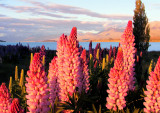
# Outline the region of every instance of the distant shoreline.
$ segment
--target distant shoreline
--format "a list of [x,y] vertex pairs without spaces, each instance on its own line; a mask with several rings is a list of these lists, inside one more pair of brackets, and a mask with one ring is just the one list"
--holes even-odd
[[[120,40],[118,39],[116,40],[77,40],[80,42],[91,42],[89,41],[96,42],[120,42]],[[53,40],[48,40],[46,41],[38,41],[41,42],[58,42],[55,40],[51,41]],[[160,40],[150,40],[150,42],[160,42]]]
[[7,41],[0,40],[0,42],[5,42]]

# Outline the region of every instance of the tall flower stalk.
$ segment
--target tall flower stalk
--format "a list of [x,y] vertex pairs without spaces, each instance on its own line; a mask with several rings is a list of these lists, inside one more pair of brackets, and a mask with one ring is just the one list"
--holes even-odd
[[26,85],[26,89],[27,95],[26,94],[28,109],[30,113],[34,113],[38,112],[43,113],[47,113],[49,110],[49,104],[50,104],[48,100],[49,99],[48,86],[47,81],[47,77],[45,72],[44,67],[42,63],[41,55],[39,53],[35,53],[33,59],[32,63],[30,64],[29,71],[27,71],[28,78],[27,76],[26,79],[27,83],[24,85]]
[[149,80],[147,80],[147,87],[146,85],[147,91],[146,91],[143,93],[147,96],[143,99],[145,100],[144,104],[145,108],[144,107],[144,112],[149,113],[159,113],[160,111],[160,56],[155,67],[154,71],[150,72]]
[[132,21],[128,21],[128,23],[123,35],[122,35],[121,39],[121,43],[123,51],[124,61],[124,67],[127,73],[128,82],[129,90],[132,90],[132,92],[135,88],[134,84],[135,82],[135,76],[134,78],[135,72],[134,73],[135,69],[134,67],[135,65],[135,52],[136,52],[135,48],[135,44],[134,42],[135,38],[133,34]]
[[59,69],[58,74],[59,92],[59,97],[60,101],[67,101],[69,100],[68,95],[68,93],[71,97],[78,89],[78,92],[81,92],[83,89],[83,70],[81,64],[81,60],[78,46],[79,44],[77,40],[77,31],[76,27],[73,27],[69,37],[68,39],[63,35],[61,36],[59,41],[58,42],[57,49],[57,56],[58,56],[57,60],[57,64]]
[[82,76],[83,78],[82,73],[83,75],[82,71],[82,67],[80,65],[80,60],[81,60],[79,56],[80,55],[78,47],[77,35],[77,31],[76,27],[73,27],[67,42],[66,43],[66,47],[64,53],[64,67],[63,67],[65,74],[65,78],[66,82],[65,83],[67,86],[67,91],[71,97],[73,93],[77,91],[76,90],[77,88],[79,93],[80,92],[82,91]]
[[57,83],[58,73],[57,58],[58,57],[54,57],[49,65],[49,75],[48,73],[49,81],[48,79],[49,83],[50,97],[50,102],[52,106],[52,109],[54,107],[54,103],[56,98],[58,98],[59,86],[58,81]]
[[82,85],[84,86],[82,86],[84,91],[87,93],[88,92],[90,83],[89,82],[89,71],[87,63],[86,52],[85,48],[82,52],[81,57],[82,68],[83,72],[82,70],[83,74]]
[[123,61],[123,53],[121,47],[119,47],[116,59],[114,63],[114,67],[110,70],[108,82],[109,82],[108,87],[110,88],[106,91],[108,92],[108,97],[106,98],[107,102],[106,107],[109,109],[114,109],[112,110],[116,111],[118,107],[119,110],[122,110],[126,105],[125,97],[127,96],[128,87],[127,83],[126,72],[124,68]]
[[62,101],[66,101],[67,99],[67,88],[64,69],[64,51],[66,47],[67,36],[66,36],[63,34],[59,39],[57,42],[57,54],[56,52],[57,56],[57,61],[56,61],[58,68],[58,72],[57,70],[58,74],[58,78],[57,82],[59,83],[59,88],[60,86],[58,95],[59,96],[59,100]]
[[11,99],[10,95],[11,96],[9,92],[8,91],[7,87],[6,87],[5,83],[2,83],[1,87],[0,85],[0,113],[8,113],[9,109],[9,107],[11,104],[12,99]]
[[93,55],[92,45],[92,41],[90,41],[89,46],[89,55],[92,54]]

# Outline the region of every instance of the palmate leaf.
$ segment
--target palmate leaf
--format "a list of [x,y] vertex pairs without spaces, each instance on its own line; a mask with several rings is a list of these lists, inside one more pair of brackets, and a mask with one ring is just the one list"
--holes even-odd
[[142,113],[144,111],[142,110],[138,108],[138,109],[134,107],[134,109],[135,110],[131,111],[127,108],[125,112],[124,110],[123,113]]
[[[89,94],[88,96],[85,92],[81,92],[81,94],[78,93],[78,91],[72,94],[72,96],[70,95],[68,95],[69,100],[64,102],[60,103],[58,108],[59,108],[63,110],[73,110],[71,111],[76,113],[79,112],[83,112],[81,113],[86,112],[91,108],[92,110],[92,103],[96,102],[94,101],[90,98],[89,99]],[[59,109],[57,110],[61,111]]]
[[93,103],[92,106],[93,111],[87,111],[87,113],[101,113],[102,109],[101,110],[101,105],[99,105],[99,110],[97,112],[95,105]]

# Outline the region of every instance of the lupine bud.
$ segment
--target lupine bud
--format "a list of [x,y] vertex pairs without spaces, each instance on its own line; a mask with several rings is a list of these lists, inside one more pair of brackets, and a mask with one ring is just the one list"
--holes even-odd
[[102,66],[102,70],[106,69],[105,68],[106,63],[105,62],[105,58],[103,58]]
[[153,66],[153,59],[152,59],[149,66],[148,71],[148,73],[152,72]]
[[99,48],[99,44],[98,42],[94,50],[94,55],[93,56],[95,61],[97,55],[97,51]]
[[139,62],[139,56],[137,54],[137,60],[135,61]]
[[31,53],[30,65],[32,63],[33,59],[33,53]]
[[43,66],[45,66],[45,55],[43,55],[42,62]]
[[18,81],[18,66],[16,66],[15,69],[15,81]]
[[22,94],[21,92],[22,95],[26,93],[26,89],[24,85],[22,88]]
[[89,55],[92,54],[93,54],[92,45],[92,41],[90,41],[89,46]]
[[107,53],[106,55],[106,62],[108,65],[109,62],[109,58]]
[[90,61],[93,57],[92,54],[90,54]]
[[90,56],[89,65],[89,69],[90,75],[92,72],[94,63],[93,62],[93,57],[91,53]]
[[19,85],[21,88],[23,87],[24,83],[24,70],[22,68],[21,73]]
[[9,86],[9,91],[11,94],[12,90],[12,77],[10,77]]
[[143,54],[141,50],[140,55],[141,58]]
[[96,59],[99,60],[99,49],[97,49]]
[[95,61],[94,66],[95,71],[97,67],[97,61]]

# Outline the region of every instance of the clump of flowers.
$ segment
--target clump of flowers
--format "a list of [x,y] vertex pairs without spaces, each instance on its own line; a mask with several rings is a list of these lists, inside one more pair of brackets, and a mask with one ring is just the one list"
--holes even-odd
[[58,70],[57,61],[57,57],[54,57],[49,65],[49,75],[48,73],[49,81],[48,79],[49,83],[50,97],[50,102],[52,106],[52,108],[53,108],[56,97],[58,98],[59,85],[57,81],[58,75]]
[[134,73],[135,69],[134,67],[135,65],[135,53],[136,51],[134,45],[135,47],[134,39],[135,41],[135,38],[133,34],[132,21],[128,21],[128,23],[123,35],[122,34],[121,41],[123,51],[124,61],[124,67],[127,73],[128,82],[129,90],[132,90],[132,92],[135,88],[134,84],[135,82],[135,76],[134,78],[135,72]]
[[0,113],[8,113],[9,107],[11,103],[12,99],[11,100],[10,93],[9,93],[7,88],[5,84],[6,83],[1,83],[3,84],[0,86]]
[[[64,52],[64,63],[63,68],[65,75],[65,83],[67,87],[67,92],[71,97],[73,93],[77,91],[76,90],[77,88],[79,93],[80,92],[82,91],[82,76],[83,78],[82,73],[82,69],[80,65],[80,59],[79,55],[80,55],[78,47],[77,35],[77,31],[76,27],[73,27],[69,37],[67,41],[66,42],[66,46]],[[62,88],[61,86],[60,88]]]
[[[88,71],[88,69],[86,57],[86,51],[82,49],[81,50],[79,48],[79,44],[77,40],[77,28],[75,27],[73,27],[69,37],[65,36],[64,34],[62,35],[57,43],[57,60],[58,72],[58,76],[57,81],[59,85],[59,93],[58,91],[59,100],[63,102],[69,100],[68,95],[68,93],[71,97],[77,90],[80,94],[84,89],[86,93],[87,92],[89,88]],[[81,52],[81,54],[80,55],[80,50]]]
[[144,107],[144,112],[149,113],[153,112],[154,113],[159,113],[160,111],[160,56],[155,67],[154,71],[150,72],[149,80],[147,80],[147,87],[146,85],[147,91],[146,91],[143,93],[147,96],[143,99],[145,100],[144,104],[145,108]]
[[27,83],[24,85],[26,85],[26,89],[27,95],[26,94],[28,108],[29,112],[33,113],[38,112],[45,113],[49,111],[49,104],[50,104],[48,100],[49,98],[48,87],[47,80],[49,79],[47,79],[44,67],[42,63],[42,61],[40,53],[35,53],[33,59],[32,63],[30,64],[29,71],[27,71],[28,78],[27,76],[26,79]]
[[107,102],[106,107],[109,109],[114,109],[112,110],[116,111],[118,107],[119,110],[122,110],[126,105],[125,97],[127,96],[128,87],[127,83],[126,72],[124,68],[123,61],[123,53],[121,47],[119,47],[116,59],[114,63],[114,67],[110,70],[108,82],[109,82],[108,85],[109,89],[107,90],[108,94],[108,97],[106,98]]
[[58,78],[57,82],[59,83],[59,90],[58,94],[60,102],[61,101],[66,101],[67,99],[67,87],[66,82],[67,82],[65,78],[67,77],[65,77],[64,66],[64,51],[66,46],[67,36],[66,36],[63,34],[59,39],[57,42],[57,54],[56,52],[57,56],[57,61],[56,61],[58,68]]
[[9,112],[7,113],[24,113],[24,111],[19,104],[19,99],[18,98],[14,98],[11,105],[10,104]]

